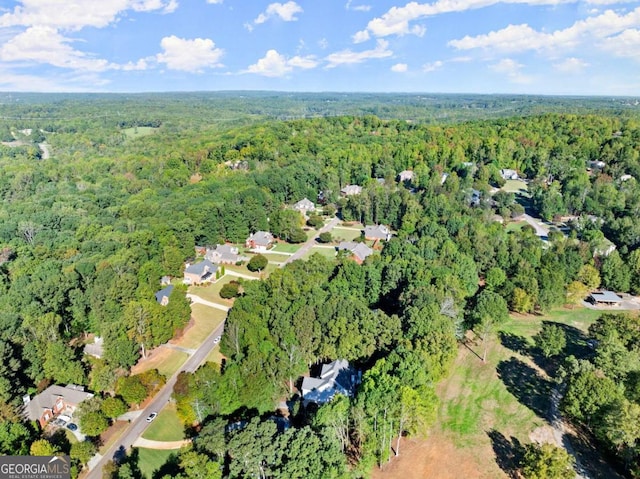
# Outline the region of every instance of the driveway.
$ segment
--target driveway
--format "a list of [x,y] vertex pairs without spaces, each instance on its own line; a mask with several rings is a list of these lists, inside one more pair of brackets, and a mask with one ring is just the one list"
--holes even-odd
[[325,232],[330,232],[333,228],[337,226],[341,219],[334,217],[331,221],[324,226],[319,230],[297,251],[289,257],[286,261],[281,264],[281,268],[282,267],[289,263],[302,258],[310,251],[317,242],[319,235]]

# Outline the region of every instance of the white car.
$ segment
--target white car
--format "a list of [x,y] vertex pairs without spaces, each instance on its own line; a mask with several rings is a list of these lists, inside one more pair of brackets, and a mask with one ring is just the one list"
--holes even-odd
[[146,419],[147,422],[152,422],[157,416],[158,415],[157,412],[152,412]]
[[220,342],[221,338],[221,336],[216,336],[218,337],[215,337],[213,341],[215,343],[213,344],[218,344]]

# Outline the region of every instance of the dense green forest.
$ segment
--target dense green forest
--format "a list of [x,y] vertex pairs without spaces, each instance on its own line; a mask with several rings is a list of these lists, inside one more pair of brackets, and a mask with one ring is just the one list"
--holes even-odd
[[[243,241],[253,231],[268,229],[285,238],[290,205],[304,197],[317,199],[319,191],[344,219],[389,225],[397,235],[361,266],[343,257],[334,262],[319,256],[276,270],[264,281],[246,282],[228,317],[221,345],[226,361],[222,368],[210,364],[180,377],[174,393],[184,424],[201,423],[193,449],[184,453],[172,476],[195,477],[189,465],[210,459],[212,477],[367,477],[370,469],[396,453],[400,436],[426,434],[436,411],[435,383],[447,374],[465,331],[471,328],[485,342],[511,311],[534,313],[547,311],[599,286],[621,292],[640,293],[640,118],[633,103],[625,100],[477,97],[272,95],[266,94],[231,95],[49,96],[3,95],[0,107],[0,138],[19,145],[0,145],[0,354],[0,453],[26,453],[39,434],[17,415],[22,396],[55,383],[81,383],[105,399],[86,408],[101,425],[122,408],[110,396],[135,404],[163,380],[127,374],[145,350],[165,342],[190,319],[184,287],[176,287],[168,307],[158,306],[153,297],[163,275],[180,276],[186,260],[194,259],[194,246]],[[566,412],[592,429],[631,471],[639,453],[637,436],[613,434],[640,406],[637,319],[603,318],[592,332],[599,342],[596,359],[567,364]],[[316,364],[346,358],[362,372],[362,384],[353,398],[339,398],[319,408],[295,406],[290,429],[280,434],[270,416],[277,401],[293,396],[300,377]],[[494,218],[518,216],[525,209],[547,220],[572,216],[567,236],[555,230],[545,243],[528,228],[510,230]],[[502,185],[502,168],[514,169],[529,180],[530,199],[492,190]],[[105,353],[101,359],[87,359],[81,348],[91,335],[104,337]],[[589,409],[582,388],[594,386],[618,391]],[[339,190],[348,183],[364,186],[363,194],[340,198]],[[397,184],[396,175],[407,168],[415,173],[410,183]],[[598,251],[605,237],[618,248],[607,256]],[[225,434],[225,424],[236,420],[247,426]],[[475,189],[481,197],[477,205],[471,199]],[[37,145],[47,143],[49,155]]]

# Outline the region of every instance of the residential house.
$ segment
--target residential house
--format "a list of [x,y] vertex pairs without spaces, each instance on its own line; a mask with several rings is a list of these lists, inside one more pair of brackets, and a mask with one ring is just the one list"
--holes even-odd
[[305,216],[306,216],[308,212],[312,212],[315,211],[315,207],[314,203],[305,197],[301,200],[297,202],[293,205],[293,209],[300,212],[301,213]]
[[337,250],[340,251],[344,250],[350,252],[353,258],[358,264],[362,264],[367,257],[371,255],[374,251],[364,243],[347,241],[343,241],[338,245]]
[[215,249],[207,248],[204,258],[216,264],[235,264],[242,261],[248,261],[247,257],[239,255],[239,251],[238,248],[227,244],[222,245],[216,245]]
[[161,290],[155,293],[155,296],[156,300],[160,305],[165,306],[169,304],[169,298],[172,291],[173,291],[174,287],[173,285],[168,285],[168,286]]
[[471,191],[471,196],[469,200],[469,205],[472,206],[479,206],[481,201],[481,193],[479,190],[473,189]]
[[336,360],[328,364],[324,364],[321,369],[320,377],[316,378],[312,377],[305,377],[302,382],[301,391],[305,402],[313,402],[317,404],[323,404],[330,401],[337,394],[341,394],[352,397],[360,380],[360,374],[355,369],[351,368],[347,360]]
[[385,241],[389,241],[392,235],[388,227],[384,225],[370,225],[365,227],[364,232],[364,236],[366,240],[371,240],[376,241],[380,240]]
[[598,292],[592,292],[589,296],[588,300],[595,305],[601,305],[614,306],[622,304],[622,298],[612,291],[603,290]]
[[404,181],[410,182],[413,180],[414,176],[414,172],[411,170],[404,170],[398,174],[398,182],[406,182]]
[[625,175],[620,176],[619,180],[622,182],[630,180],[634,178],[632,175],[628,174],[623,174]]
[[515,180],[519,179],[519,175],[518,175],[517,171],[516,171],[512,169],[501,169],[500,172],[501,177],[505,180]]
[[166,275],[162,277],[160,282],[161,284],[161,286],[169,286],[167,285],[171,284],[171,276],[168,276]]
[[39,422],[40,426],[44,428],[49,421],[56,416],[61,414],[71,417],[80,403],[85,400],[93,397],[93,394],[84,391],[83,386],[70,385],[64,386],[52,385],[32,399],[28,396],[24,396],[24,405],[23,414],[29,420]]
[[592,160],[594,161],[589,161],[589,168],[601,170],[605,168],[606,164],[604,161],[598,160]]
[[83,350],[84,354],[88,355],[93,356],[99,359],[102,358],[103,352],[103,338],[98,336],[94,336],[94,342],[85,345]]
[[219,267],[206,259],[202,261],[188,266],[184,269],[184,277],[183,282],[184,284],[193,285],[201,284],[207,282],[215,281],[215,275]]
[[246,247],[251,249],[257,252],[264,252],[271,247],[275,240],[274,236],[270,232],[262,231],[257,231],[249,236],[246,241]]
[[346,185],[345,187],[341,189],[341,195],[343,196],[347,196],[358,195],[362,193],[362,187],[357,185]]

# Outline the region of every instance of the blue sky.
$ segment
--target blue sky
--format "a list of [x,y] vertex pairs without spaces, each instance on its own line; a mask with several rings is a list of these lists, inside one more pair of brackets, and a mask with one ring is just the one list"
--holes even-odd
[[640,96],[640,1],[605,0],[436,0],[430,3],[377,0],[302,0],[275,2],[256,0],[0,0],[0,91],[109,91],[114,92],[227,90],[418,92],[509,93]]

